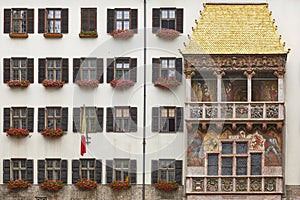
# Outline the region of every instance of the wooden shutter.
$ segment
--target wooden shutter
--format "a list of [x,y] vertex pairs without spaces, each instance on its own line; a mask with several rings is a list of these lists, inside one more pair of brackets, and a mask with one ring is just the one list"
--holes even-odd
[[114,13],[114,9],[107,9],[107,33],[112,33],[110,32],[114,31],[114,21],[115,23],[114,15],[115,11]]
[[106,160],[106,183],[108,184],[112,183],[113,179],[113,160]]
[[96,128],[96,132],[102,132],[103,130],[103,108],[97,108],[97,119]]
[[68,172],[67,174],[68,168],[68,161],[66,160],[62,160],[61,163],[61,181],[65,184],[67,184],[67,176]]
[[3,61],[3,82],[6,83],[10,80],[10,74],[11,72],[10,67],[10,63],[11,59],[7,58],[4,58]]
[[11,9],[4,9],[4,33],[10,33],[11,31]]
[[80,122],[80,108],[73,108],[73,132],[80,132],[80,125],[81,127]]
[[80,161],[78,160],[72,160],[72,184],[73,184],[77,183],[78,179],[80,179],[80,168],[79,164],[80,166]]
[[158,58],[152,58],[152,82],[155,83],[160,76],[160,59]]
[[132,58],[131,60],[130,58],[130,80],[134,81],[135,83],[137,80],[137,60],[136,58]]
[[158,8],[153,8],[152,13],[152,32],[154,33],[158,32],[157,31],[160,27],[160,9]]
[[38,160],[38,184],[43,183],[45,180],[45,160]]
[[45,9],[38,9],[38,33],[45,33]]
[[27,9],[27,33],[34,33],[34,9]]
[[112,58],[108,58],[107,61],[107,83],[110,83],[114,78],[114,64],[115,66],[114,59]]
[[39,75],[38,82],[41,83],[45,80],[46,76],[46,59],[39,59],[39,64],[38,69],[39,69],[38,73]]
[[96,160],[95,176],[95,181],[97,181],[97,183],[101,184],[102,180],[102,161],[100,160]]
[[151,160],[151,183],[154,184],[158,182],[158,160]]
[[176,58],[175,67],[176,65],[176,78],[180,83],[182,80],[182,58]]
[[130,183],[132,184],[136,184],[137,182],[137,160],[130,160],[130,176],[129,174],[130,178]]
[[33,83],[34,81],[34,59],[32,58],[28,59],[27,60],[27,80],[31,82],[29,83]]
[[183,33],[183,9],[176,9],[176,30],[181,33]]
[[130,110],[131,123],[130,124],[130,132],[137,132],[137,107],[131,107]]
[[183,168],[182,160],[176,160],[175,163],[175,180],[177,184],[182,185],[182,166]]
[[67,58],[63,58],[62,61],[62,81],[65,81],[63,82],[68,83],[69,77],[69,62]]
[[45,108],[38,108],[38,132],[39,132],[45,129]]
[[131,28],[129,29],[132,29],[134,33],[137,33],[138,21],[138,10],[136,9],[131,9]]
[[182,115],[184,114],[183,107],[176,107],[176,131],[183,132],[183,120],[184,116]]
[[68,109],[69,108],[66,107],[62,108],[62,127],[61,127],[63,131],[68,131]]
[[5,159],[4,161],[3,159],[3,183],[8,183],[10,179],[10,161],[9,159]]
[[77,82],[76,81],[76,80],[80,80],[80,74],[78,74],[80,69],[80,62],[81,62],[80,58],[74,58],[73,61],[73,83]]
[[33,132],[34,126],[34,108],[27,108],[28,123],[27,128],[30,132]]
[[10,108],[4,108],[3,119],[4,119],[3,126],[3,132],[5,132],[10,128],[11,114]]
[[98,58],[97,61],[97,74],[96,79],[100,82],[98,83],[103,83],[103,76],[104,78],[103,73],[103,58]]
[[33,160],[31,159],[26,161],[26,166],[27,180],[29,183],[33,184]]
[[156,132],[160,131],[159,128],[159,109],[160,111],[159,107],[152,107],[152,132]]
[[61,23],[61,33],[68,33],[68,9],[62,9],[61,16],[61,20],[62,18]]
[[107,112],[106,115],[107,113],[106,124],[106,132],[113,132],[114,130],[114,125],[113,127],[114,121],[114,109],[110,107],[107,108]]

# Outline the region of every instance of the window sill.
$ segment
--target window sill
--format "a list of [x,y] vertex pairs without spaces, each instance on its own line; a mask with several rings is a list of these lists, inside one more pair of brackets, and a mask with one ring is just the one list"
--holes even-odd
[[11,38],[28,38],[28,33],[10,33],[9,36]]
[[63,34],[59,33],[45,33],[44,36],[46,38],[62,38],[63,36]]
[[81,38],[97,38],[98,36],[98,34],[97,33],[91,34],[80,33],[79,36]]

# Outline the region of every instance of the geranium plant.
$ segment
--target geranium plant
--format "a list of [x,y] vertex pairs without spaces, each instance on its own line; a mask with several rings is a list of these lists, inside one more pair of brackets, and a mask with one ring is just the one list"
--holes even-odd
[[113,38],[122,39],[127,39],[133,36],[134,34],[133,30],[127,30],[129,29],[123,30],[117,29],[119,30],[116,30],[110,33]]
[[177,31],[172,29],[159,29],[156,33],[157,36],[163,39],[168,40],[173,40],[179,36],[180,34],[181,33]]
[[8,86],[11,87],[22,87],[24,88],[29,86],[30,85],[30,81],[28,80],[9,80],[7,83]]
[[59,128],[55,129],[48,128],[44,129],[42,132],[41,130],[41,134],[47,137],[55,138],[63,136],[65,133],[61,128]]
[[95,80],[80,80],[76,81],[76,84],[78,84],[78,86],[83,87],[90,88],[94,88],[98,87],[99,83],[99,81]]
[[44,87],[54,87],[58,88],[63,87],[63,86],[65,83],[64,81],[54,80],[49,80],[45,79],[42,83]]
[[179,84],[180,86],[180,82],[175,78],[158,78],[157,81],[156,80],[154,84],[156,87],[169,88],[173,88],[178,86]]
[[81,179],[75,184],[79,189],[84,190],[92,190],[96,189],[98,185],[97,182],[89,179]]
[[6,135],[9,136],[13,136],[19,138],[28,136],[30,131],[26,129],[20,128],[10,128],[6,131]]
[[24,189],[25,189],[31,186],[32,185],[25,180],[21,179],[17,180],[10,180],[7,185],[7,188],[11,190]]
[[110,84],[113,88],[122,89],[128,88],[133,86],[135,84],[134,81],[130,80],[115,79],[111,81]]
[[114,181],[110,184],[109,185],[110,188],[115,191],[124,190],[128,189],[132,186],[131,185],[128,181],[128,180],[124,181]]
[[62,181],[58,180],[47,180],[47,179],[42,183],[40,184],[40,188],[44,190],[51,191],[49,192],[54,192],[58,191],[63,188],[64,184],[63,185]]
[[159,182],[154,184],[154,187],[159,190],[162,191],[173,191],[178,189],[179,187],[177,183],[175,182],[165,182],[161,180]]

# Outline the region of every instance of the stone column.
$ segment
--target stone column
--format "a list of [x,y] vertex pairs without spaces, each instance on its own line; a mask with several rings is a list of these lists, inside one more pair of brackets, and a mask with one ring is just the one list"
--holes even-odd
[[255,72],[250,68],[248,68],[247,71],[244,72],[244,74],[247,78],[247,101],[249,104],[252,100],[252,78],[255,74]]
[[225,72],[221,70],[218,70],[214,72],[214,76],[215,74],[217,78],[217,102],[221,102],[222,100],[221,101],[222,93],[222,86],[221,88],[222,84],[222,78],[225,74]]
[[186,100],[187,102],[191,102],[191,89],[192,91],[191,85],[192,87],[191,79],[195,74],[195,68],[189,63],[185,61],[184,72],[184,73],[186,77],[185,82],[186,80]]
[[284,100],[284,75],[285,71],[283,67],[281,66],[280,66],[277,71],[274,72],[274,75],[277,76],[278,80],[278,101],[279,101],[283,102]]

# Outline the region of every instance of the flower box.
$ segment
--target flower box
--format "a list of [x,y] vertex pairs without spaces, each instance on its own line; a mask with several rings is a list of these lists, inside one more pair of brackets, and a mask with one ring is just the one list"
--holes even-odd
[[76,81],[76,84],[78,84],[78,86],[83,87],[90,88],[94,88],[98,87],[99,83],[99,81],[95,80],[80,80]]
[[28,33],[10,33],[9,36],[11,38],[28,38]]
[[25,180],[21,179],[18,180],[10,180],[7,185],[7,188],[11,190],[26,189],[32,185]]
[[25,88],[29,86],[30,85],[30,81],[26,80],[9,80],[7,83],[8,86],[11,87],[18,87]]
[[178,189],[179,187],[177,183],[175,182],[165,182],[161,180],[159,182],[154,184],[154,186],[157,190],[164,191],[174,191]]
[[98,36],[97,32],[95,31],[87,31],[83,32],[84,31],[80,32],[79,37],[82,38],[97,38]]
[[62,86],[66,83],[64,81],[54,80],[49,80],[45,79],[42,83],[44,87],[46,87],[59,88],[64,87]]
[[113,181],[113,182],[109,184],[109,187],[114,191],[125,190],[130,188],[131,186],[131,184],[127,181]]
[[111,81],[110,84],[113,88],[120,89],[125,89],[131,87],[135,84],[135,82],[131,80],[125,80],[115,79]]
[[42,131],[41,132],[42,135],[47,137],[56,138],[63,136],[65,133],[61,128],[53,129],[47,128]]
[[6,131],[6,136],[11,136],[19,138],[23,137],[27,137],[28,136],[30,131],[26,129],[18,128],[11,128]]
[[119,30],[121,29],[114,31],[110,33],[113,38],[120,39],[124,39],[124,40],[129,38],[133,36],[134,34],[133,30]]
[[177,31],[172,29],[160,29],[156,32],[156,36],[157,36],[163,39],[168,40],[173,40],[179,36],[180,34],[181,33]]
[[98,185],[97,182],[89,179],[81,179],[75,184],[79,189],[84,190],[92,190],[96,189]]
[[174,78],[158,78],[156,82],[155,80],[154,86],[163,88],[167,88],[168,89],[178,87],[176,86],[180,85],[180,82]]
[[44,36],[46,38],[62,38],[63,36],[63,34],[59,33],[45,33]]
[[51,191],[49,192],[54,192],[58,191],[63,188],[64,184],[63,185],[62,181],[58,180],[45,180],[44,182],[40,184],[40,188],[44,190]]

